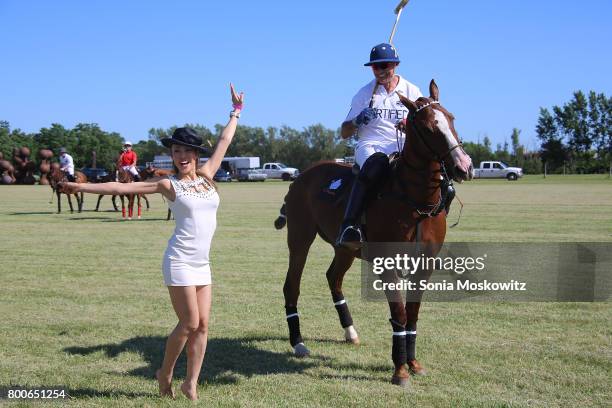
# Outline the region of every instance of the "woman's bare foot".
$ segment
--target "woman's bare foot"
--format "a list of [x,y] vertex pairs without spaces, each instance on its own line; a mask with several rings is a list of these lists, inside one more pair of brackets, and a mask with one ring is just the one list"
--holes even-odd
[[197,393],[197,389],[196,384],[194,384],[187,382],[183,382],[180,387],[180,388],[182,392],[188,399],[193,400],[197,400],[198,398]]
[[157,380],[159,385],[159,389],[160,397],[170,396],[173,400],[175,396],[172,386],[172,377],[161,376],[161,369],[158,369],[155,374]]

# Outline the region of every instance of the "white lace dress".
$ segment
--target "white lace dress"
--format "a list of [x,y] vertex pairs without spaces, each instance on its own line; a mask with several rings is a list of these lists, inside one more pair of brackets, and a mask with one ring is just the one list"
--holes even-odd
[[176,201],[167,201],[176,221],[176,227],[165,252],[162,266],[165,286],[180,286],[207,285],[211,284],[211,272],[209,262],[209,252],[212,238],[216,228],[216,214],[219,203],[219,197],[215,188],[202,177],[192,181],[182,181],[173,176],[168,176],[176,194]]

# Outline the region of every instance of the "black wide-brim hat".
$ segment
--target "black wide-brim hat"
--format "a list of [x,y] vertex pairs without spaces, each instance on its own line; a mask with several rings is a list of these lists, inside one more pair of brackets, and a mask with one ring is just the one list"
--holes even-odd
[[177,128],[173,133],[171,138],[164,138],[160,141],[163,145],[169,148],[174,144],[182,145],[193,148],[202,153],[209,153],[208,149],[202,146],[202,137],[198,135],[194,129],[187,127],[183,127],[181,128]]

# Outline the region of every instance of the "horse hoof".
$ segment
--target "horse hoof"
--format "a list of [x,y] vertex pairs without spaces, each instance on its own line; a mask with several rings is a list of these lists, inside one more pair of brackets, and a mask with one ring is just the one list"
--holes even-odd
[[352,343],[354,345],[359,345],[360,343],[359,337],[356,331],[352,325],[345,328],[345,338],[346,342]]
[[299,358],[306,357],[310,355],[310,351],[309,350],[304,344],[305,343],[298,343],[294,348],[294,355]]
[[416,376],[423,376],[427,375],[427,372],[423,366],[416,360],[412,360],[408,362],[408,366],[410,373]]
[[397,385],[403,388],[408,388],[410,385],[410,377],[408,376],[399,376],[393,375],[391,381],[392,385]]

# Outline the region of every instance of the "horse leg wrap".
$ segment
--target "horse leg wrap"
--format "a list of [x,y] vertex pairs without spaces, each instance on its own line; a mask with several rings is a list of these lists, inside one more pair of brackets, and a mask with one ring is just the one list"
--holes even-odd
[[142,209],[140,205],[138,207],[138,218],[141,218]]
[[416,360],[416,338],[417,334],[416,329],[416,323],[412,324],[409,323],[406,329],[406,345],[407,355],[408,361]]
[[395,366],[397,367],[407,363],[408,359],[406,348],[406,332],[405,327],[390,319],[393,331],[392,346],[392,359]]
[[346,302],[343,296],[337,296],[332,294],[333,302],[334,300],[334,305],[337,311],[340,321],[342,327],[345,328],[353,325],[353,321]]
[[286,311],[287,324],[289,328],[290,342],[291,346],[294,347],[299,343],[303,343],[303,341],[300,330],[299,317],[297,310],[297,307],[285,307]]
[[125,208],[122,208],[122,217],[125,218],[126,216],[126,212]]

